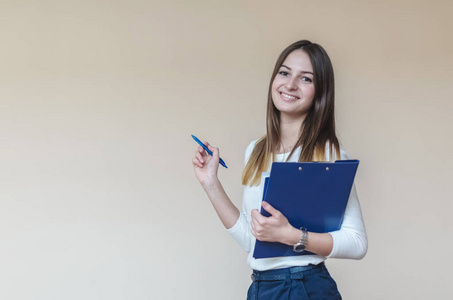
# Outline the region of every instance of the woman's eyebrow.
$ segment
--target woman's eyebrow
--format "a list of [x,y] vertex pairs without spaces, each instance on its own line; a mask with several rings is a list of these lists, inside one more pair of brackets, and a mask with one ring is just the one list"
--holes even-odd
[[[308,71],[302,71],[299,73],[307,73],[313,75],[313,73]],[[282,63],[282,67],[284,67],[288,69],[289,70],[290,70],[292,69],[287,66],[283,64]]]

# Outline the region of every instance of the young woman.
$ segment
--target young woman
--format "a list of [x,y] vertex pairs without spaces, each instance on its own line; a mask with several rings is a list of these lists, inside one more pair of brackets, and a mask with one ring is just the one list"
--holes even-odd
[[[244,187],[242,207],[241,211],[231,202],[218,179],[217,174],[219,163],[219,149],[205,143],[212,152],[213,156],[208,155],[200,146],[195,153],[193,164],[196,176],[210,199],[220,219],[229,232],[248,253],[248,263],[253,270],[252,282],[246,299],[342,299],[335,283],[323,263],[328,258],[342,258],[361,259],[367,252],[367,238],[356,190],[352,189],[341,228],[337,231],[326,233],[316,233],[293,227],[285,216],[266,202],[261,203],[263,188],[261,178],[262,173],[270,170],[272,162],[334,161],[338,159],[348,159],[347,154],[340,147],[335,130],[334,107],[334,72],[329,58],[322,46],[303,39],[287,47],[278,58],[270,82],[267,107],[267,132],[265,136],[250,143],[246,150],[245,157],[246,163],[242,179]],[[303,246],[315,255],[310,255],[257,259],[253,258],[253,251],[256,240],[282,243],[293,246]],[[260,204],[272,216],[266,217],[259,213]]]

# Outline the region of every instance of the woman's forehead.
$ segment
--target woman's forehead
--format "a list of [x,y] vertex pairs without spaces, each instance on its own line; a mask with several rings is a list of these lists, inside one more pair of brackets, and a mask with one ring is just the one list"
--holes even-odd
[[301,72],[306,72],[313,73],[313,69],[310,58],[306,52],[302,50],[294,50],[286,57],[282,65],[282,66],[294,71]]

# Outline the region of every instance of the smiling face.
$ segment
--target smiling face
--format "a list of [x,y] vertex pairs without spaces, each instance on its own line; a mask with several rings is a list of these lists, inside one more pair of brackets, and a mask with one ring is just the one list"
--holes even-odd
[[272,99],[275,106],[280,112],[280,117],[300,118],[304,119],[312,105],[315,92],[315,87],[313,81],[313,68],[309,56],[303,50],[295,50],[288,55],[274,78],[271,89],[272,89]]

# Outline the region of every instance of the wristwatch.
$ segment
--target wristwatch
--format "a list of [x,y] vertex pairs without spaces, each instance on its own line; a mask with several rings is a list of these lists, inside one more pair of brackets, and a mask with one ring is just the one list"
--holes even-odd
[[308,233],[307,229],[302,227],[302,228],[299,229],[302,231],[302,235],[300,240],[295,244],[294,243],[293,250],[295,252],[300,252],[304,251],[308,243]]

